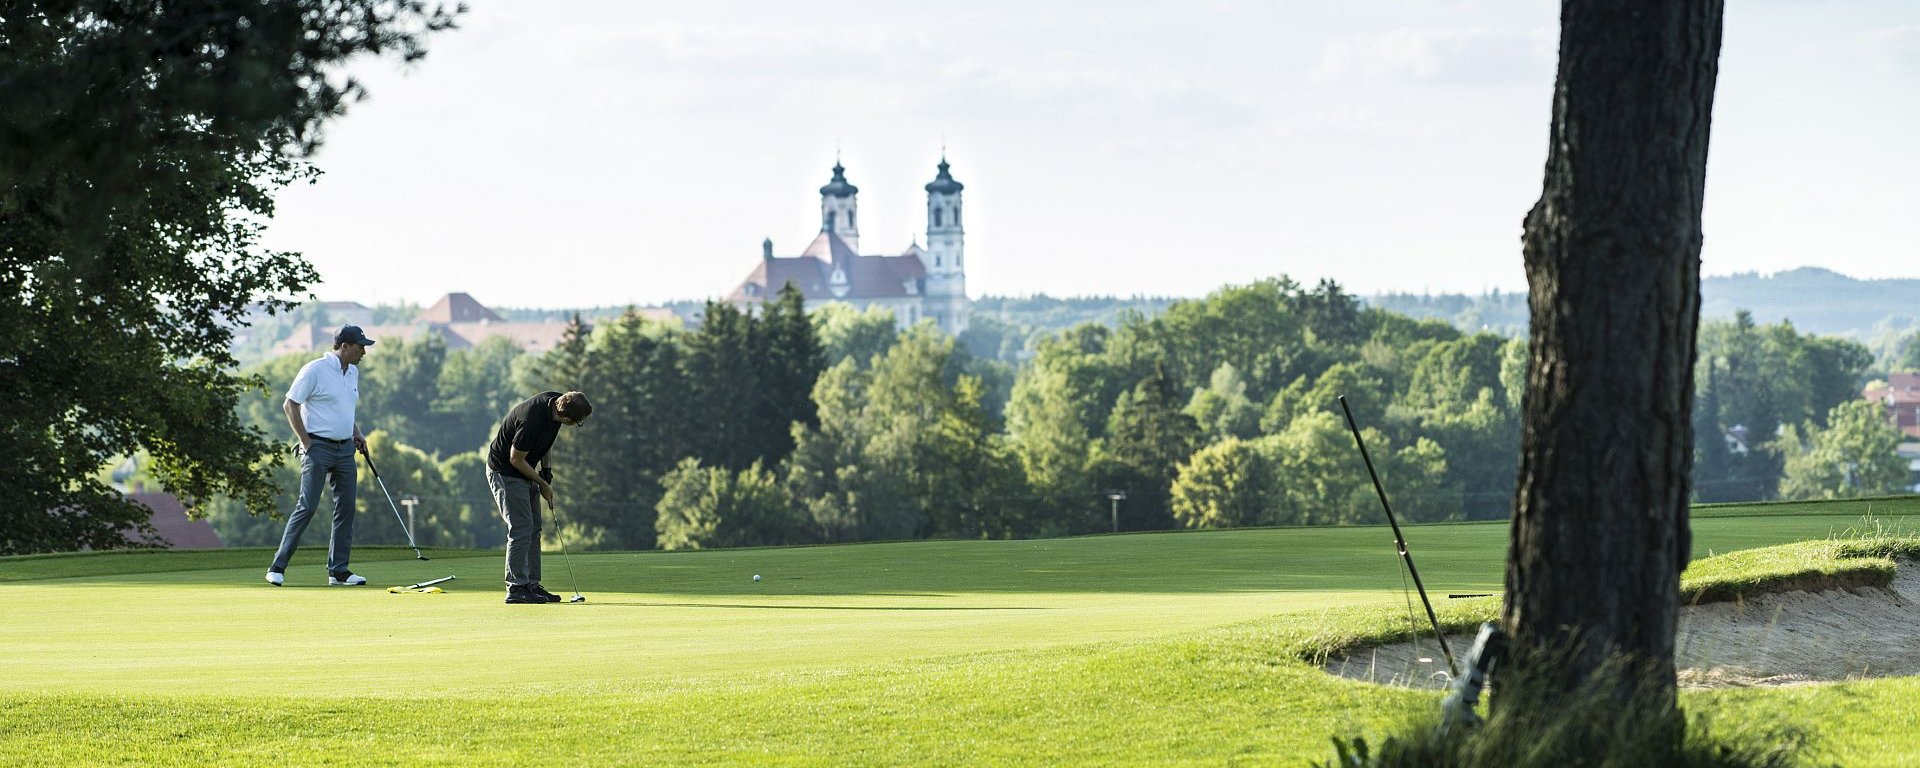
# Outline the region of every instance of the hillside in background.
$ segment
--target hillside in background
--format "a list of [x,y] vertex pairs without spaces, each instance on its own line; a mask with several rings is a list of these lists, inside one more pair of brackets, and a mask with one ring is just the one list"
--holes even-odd
[[1819,267],[1805,267],[1769,275],[1746,273],[1704,279],[1702,314],[1708,317],[1731,317],[1739,308],[1751,311],[1756,321],[1763,324],[1790,320],[1797,329],[1867,341],[1882,331],[1911,329],[1920,315],[1920,279],[1890,279],[1860,280]]
[[[1789,321],[1801,332],[1839,336],[1861,342],[1883,358],[1898,354],[1903,337],[1920,327],[1920,279],[1856,279],[1824,268],[1805,267],[1767,275],[1747,273],[1702,278],[1703,319],[1729,319],[1744,308],[1760,325]],[[1133,311],[1151,318],[1182,299],[1162,296],[1054,297],[1042,294],[1022,297],[982,296],[973,302],[974,330],[966,342],[979,355],[1015,362],[1035,335],[1057,332],[1088,321],[1116,327],[1123,316]],[[1480,295],[1385,293],[1362,297],[1364,304],[1419,319],[1440,319],[1468,332],[1487,331],[1510,337],[1524,335],[1529,324],[1526,293],[1494,290]],[[322,313],[310,305],[277,318],[257,318],[251,341],[243,340],[236,351],[247,365],[264,359],[264,350],[298,324],[321,319]],[[623,306],[568,308],[522,308],[492,307],[510,323],[572,318],[576,312],[589,323],[610,320],[628,309]],[[377,322],[402,322],[420,311],[413,305],[372,306]],[[697,323],[705,301],[683,300],[663,304],[690,326]]]
[[[1856,279],[1824,268],[1804,267],[1767,275],[1751,272],[1702,279],[1702,317],[1726,319],[1743,309],[1751,313],[1756,323],[1769,324],[1790,321],[1799,331],[1840,336],[1864,343],[1877,351],[1920,322],[1920,279]],[[1364,297],[1366,304],[1413,317],[1443,319],[1469,331],[1487,330],[1511,336],[1524,333],[1528,323],[1526,293],[1493,291],[1479,295],[1388,293]]]
[[1361,297],[1365,305],[1420,319],[1436,319],[1446,321],[1467,332],[1489,331],[1508,337],[1524,335],[1528,327],[1527,293],[1521,292],[1503,292],[1496,290],[1476,296],[1461,294],[1433,294],[1387,293]]

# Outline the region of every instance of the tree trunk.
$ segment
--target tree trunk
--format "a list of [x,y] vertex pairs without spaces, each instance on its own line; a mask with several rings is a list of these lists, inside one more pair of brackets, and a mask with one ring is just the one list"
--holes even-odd
[[1584,682],[1613,654],[1628,654],[1653,681],[1650,694],[1672,706],[1679,574],[1689,556],[1688,510],[1693,441],[1690,417],[1698,310],[1703,191],[1723,13],[1723,0],[1645,3],[1610,0],[1565,0],[1544,193],[1525,219],[1523,250],[1530,287],[1531,327],[1522,452],[1506,581],[1505,622],[1517,649],[1572,654],[1555,670],[1559,688]]

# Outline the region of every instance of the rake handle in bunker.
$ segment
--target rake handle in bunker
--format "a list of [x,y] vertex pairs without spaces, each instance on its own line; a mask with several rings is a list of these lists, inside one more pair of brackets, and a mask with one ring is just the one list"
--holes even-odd
[[1344,396],[1338,396],[1339,402],[1394,535],[1398,552],[1406,566],[1424,606],[1437,641],[1447,662],[1450,673],[1459,674],[1445,636],[1439,626],[1433,608],[1416,569],[1406,542],[1401,532],[1369,455],[1360,431]]

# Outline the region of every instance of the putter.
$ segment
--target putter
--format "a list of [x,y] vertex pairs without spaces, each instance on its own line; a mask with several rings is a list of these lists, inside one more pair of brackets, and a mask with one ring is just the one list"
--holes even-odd
[[581,603],[586,601],[586,597],[579,592],[577,578],[571,564],[570,555],[564,541],[564,537],[559,535],[558,528],[565,525],[559,519],[560,515],[557,506],[549,507],[553,511],[557,525],[556,537],[561,545],[563,553],[563,558],[567,563],[570,581],[573,587],[573,595],[565,602],[572,603]]
[[425,581],[407,586],[406,589],[413,589],[429,587],[449,581],[454,580],[457,576],[449,575],[450,576]]
[[430,580],[402,587],[396,586],[388,589],[388,593],[438,593],[444,591],[436,585],[455,579],[453,575]]
[[413,534],[407,525],[378,471],[368,451],[363,448],[359,451],[367,462],[371,472],[375,477],[390,505],[396,519],[406,536],[410,546],[415,552],[418,560],[425,561],[430,560],[423,555],[415,543]]

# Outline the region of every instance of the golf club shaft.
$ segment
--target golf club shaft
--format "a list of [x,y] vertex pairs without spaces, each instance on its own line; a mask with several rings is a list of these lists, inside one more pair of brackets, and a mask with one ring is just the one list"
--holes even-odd
[[578,586],[577,577],[571,565],[570,554],[564,540],[563,522],[561,522],[557,504],[549,507],[555,517],[556,527],[556,538],[562,547],[563,558],[567,564],[571,585],[573,589],[574,596],[578,597],[580,593]]
[[386,486],[383,479],[378,472],[369,452],[363,449],[361,453],[366,460],[370,470],[382,490],[383,494],[389,502],[390,508],[396,516],[396,520],[405,534],[410,546],[415,552],[418,559],[427,560],[417,546],[412,532],[406,523]]

